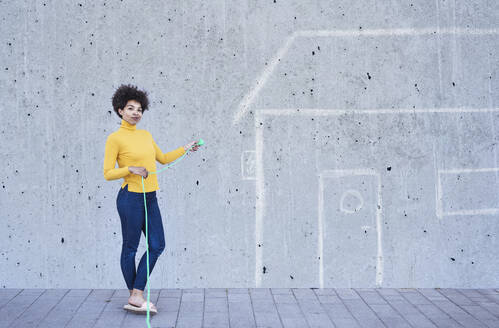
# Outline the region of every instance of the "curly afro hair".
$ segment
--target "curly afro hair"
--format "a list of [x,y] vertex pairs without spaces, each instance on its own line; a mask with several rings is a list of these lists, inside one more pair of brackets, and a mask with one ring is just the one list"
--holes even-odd
[[142,108],[142,112],[148,109],[149,103],[147,92],[140,90],[135,86],[128,84],[127,85],[122,84],[115,92],[112,98],[112,104],[114,110],[121,119],[122,117],[118,110],[119,108],[123,109],[126,105],[129,100],[134,100],[140,103]]

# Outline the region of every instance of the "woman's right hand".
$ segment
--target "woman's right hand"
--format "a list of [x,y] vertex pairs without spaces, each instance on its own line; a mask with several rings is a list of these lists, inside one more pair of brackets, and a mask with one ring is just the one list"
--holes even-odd
[[147,178],[148,174],[148,172],[145,167],[141,167],[129,166],[129,172],[130,172],[134,174],[139,175],[145,178]]

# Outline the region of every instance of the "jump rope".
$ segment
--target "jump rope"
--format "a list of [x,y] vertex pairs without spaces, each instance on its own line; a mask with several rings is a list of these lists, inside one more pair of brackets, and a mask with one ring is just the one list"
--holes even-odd
[[[147,283],[146,281],[147,287],[147,316],[146,320],[148,328],[151,328],[150,323],[150,309],[149,305],[150,303],[149,268],[149,258],[148,235],[148,223],[147,206],[145,189],[144,184],[144,178],[145,177],[141,176],[142,186],[144,198],[145,217],[146,235],[145,237],[146,241],[146,247],[147,279]],[[157,174],[179,162],[193,147],[197,145],[200,146],[204,144],[203,139],[199,139],[199,141],[189,148],[184,154],[169,165],[165,167],[160,170],[152,172],[147,173],[153,174]]]

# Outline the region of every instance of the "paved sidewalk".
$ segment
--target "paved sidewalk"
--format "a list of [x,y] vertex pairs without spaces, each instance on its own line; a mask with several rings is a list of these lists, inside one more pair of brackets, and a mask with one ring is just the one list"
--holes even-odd
[[[296,288],[290,289],[268,288],[211,288],[207,289],[171,289],[151,290],[151,300],[158,307],[158,314],[151,317],[151,327],[183,327],[187,328],[206,327],[295,327],[299,328],[312,327],[466,327],[474,328],[485,327],[499,327],[499,291],[494,289],[322,289]],[[126,289],[113,290],[103,289],[0,289],[0,327],[142,327],[146,327],[146,315],[138,315],[124,311],[122,306],[127,303],[128,293]]]

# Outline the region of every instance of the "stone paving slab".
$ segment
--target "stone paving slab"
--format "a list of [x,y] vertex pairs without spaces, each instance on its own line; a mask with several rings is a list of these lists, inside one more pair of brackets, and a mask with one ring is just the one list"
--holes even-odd
[[[372,288],[324,288],[218,288],[194,289],[156,289],[150,291],[150,299],[158,307],[158,314],[151,316],[151,327],[158,328],[200,327],[213,328],[304,328],[417,327],[425,328],[444,327],[499,328],[499,290],[493,289]],[[147,327],[146,316],[126,312],[123,308],[130,293],[125,289],[112,290],[108,289],[0,289],[0,327]]]

